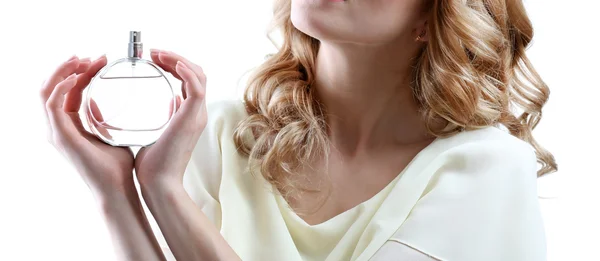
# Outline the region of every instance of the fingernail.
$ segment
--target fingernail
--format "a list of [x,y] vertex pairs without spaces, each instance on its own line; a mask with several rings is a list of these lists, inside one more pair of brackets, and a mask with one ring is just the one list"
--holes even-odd
[[87,57],[83,59],[80,59],[80,62],[85,62],[83,63],[91,62],[91,59],[88,57]]
[[157,49],[156,49],[150,49],[151,54],[152,53],[157,53],[161,51]]
[[66,61],[69,61],[67,62],[72,61],[78,58],[76,55],[74,55],[69,59]]
[[75,78],[76,76],[76,74],[72,74],[65,79],[67,82],[67,80],[71,80]]
[[187,68],[187,67],[183,62],[179,61],[178,60],[177,65],[183,68]]
[[105,58],[106,58],[106,54],[104,54],[100,56],[95,60],[99,60]]

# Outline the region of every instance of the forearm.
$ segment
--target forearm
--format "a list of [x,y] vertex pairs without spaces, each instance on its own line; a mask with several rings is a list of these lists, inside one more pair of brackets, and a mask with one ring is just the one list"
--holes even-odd
[[108,228],[118,260],[125,261],[147,260],[152,261],[158,260],[162,261],[166,260],[154,235],[142,207],[141,202],[132,179],[131,183],[124,188],[108,193],[103,193],[97,197],[100,204],[100,208]]
[[151,185],[147,184],[141,185],[142,194],[146,203],[156,220],[171,250],[178,261],[204,260],[241,260],[221,235],[217,228],[188,195],[181,184],[173,185],[168,185],[164,182],[158,185]]

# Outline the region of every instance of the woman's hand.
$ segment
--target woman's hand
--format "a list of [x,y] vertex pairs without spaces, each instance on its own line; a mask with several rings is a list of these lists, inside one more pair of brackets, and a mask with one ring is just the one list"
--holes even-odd
[[157,141],[153,144],[140,150],[135,158],[135,171],[141,185],[155,188],[155,185],[166,186],[175,186],[182,187],[183,174],[189,161],[194,148],[207,123],[207,112],[205,102],[205,92],[206,78],[201,67],[174,53],[165,51],[151,50],[151,58],[155,63],[182,81],[183,102],[178,96],[176,102],[176,112],[169,126]]
[[[96,196],[102,196],[113,191],[122,189],[132,183],[133,176],[132,172],[134,164],[133,154],[130,149],[107,145],[85,130],[83,126],[78,113],[81,103],[83,91],[97,72],[107,64],[107,58],[103,56],[93,62],[88,59],[80,59],[75,56],[60,65],[50,77],[43,84],[40,93],[48,125],[48,140],[56,149],[72,163],[85,182]],[[92,106],[94,116],[102,118],[96,106]]]
[[[111,236],[118,260],[128,261],[133,260],[164,261],[165,258],[157,242],[147,219],[142,211],[142,205],[133,181],[134,160],[132,151],[128,148],[114,147],[104,143],[84,129],[78,113],[82,98],[82,92],[97,72],[108,63],[104,56],[92,62],[88,59],[81,60],[74,57],[60,65],[44,84],[40,92],[48,122],[48,139],[75,167],[95,195]],[[96,120],[103,117],[92,99],[90,106]]]
[[135,168],[144,200],[158,224],[172,252],[177,260],[241,260],[223,238],[216,227],[206,216],[185,191],[183,185],[183,175],[197,142],[207,123],[207,111],[205,101],[205,90],[206,78],[201,67],[172,52],[158,51],[152,51],[151,56],[153,61],[182,81],[183,101],[176,99],[176,113],[169,126],[158,140],[152,145],[141,149],[135,158]]
[[153,50],[151,54],[152,60],[166,71],[171,73],[182,82],[183,101],[176,99],[176,113],[169,126],[158,140],[153,144],[140,150],[135,159],[135,168],[143,198],[152,213],[172,252],[177,260],[241,260],[221,235],[215,226],[189,196],[183,187],[183,175],[198,140],[203,131],[207,121],[206,105],[204,101],[206,78],[202,70],[199,66],[172,52],[158,51]]

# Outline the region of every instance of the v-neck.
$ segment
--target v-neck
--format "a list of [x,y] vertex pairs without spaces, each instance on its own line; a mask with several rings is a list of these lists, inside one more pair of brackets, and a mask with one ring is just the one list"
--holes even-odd
[[[430,160],[432,152],[436,150],[441,139],[437,138],[417,153],[398,175],[379,192],[365,201],[319,224],[310,225],[296,213],[279,193],[272,193],[276,204],[297,250],[302,260],[328,260],[333,256],[357,254],[347,250],[347,247],[365,249],[365,239],[373,237],[374,230],[380,231],[382,223],[378,220],[381,216],[380,212],[384,211],[386,216],[390,215],[388,208],[393,207],[395,201],[413,201],[414,191],[407,189],[406,183],[412,183],[412,181],[404,181],[405,176],[410,180],[424,167],[425,162]],[[368,252],[372,252],[381,241],[385,239],[385,235],[394,231],[387,231],[384,233],[372,239],[377,242],[368,243]],[[392,222],[384,221],[386,227],[396,223],[401,224],[404,219],[404,215],[407,209],[402,207],[399,213],[393,214],[398,220]],[[353,260],[357,257],[343,256],[344,260]],[[407,199],[399,199],[403,194]],[[408,190],[404,193],[397,190]]]
[[[315,224],[310,224],[298,215],[280,193],[273,193],[282,214],[286,214],[296,222],[307,228],[317,229],[323,227],[328,227],[328,224],[332,223],[336,223],[336,221],[357,211],[357,209],[363,208],[367,205],[371,204],[371,202],[377,202],[381,197],[385,197],[380,201],[384,200],[389,191],[393,189],[395,185],[405,172],[407,172],[417,159],[419,157],[441,138],[436,138],[417,153],[392,181],[389,182],[385,187],[369,198],[353,207],[342,212],[322,222]],[[278,190],[273,187],[274,191]]]
[[395,185],[397,181],[401,176],[403,172],[401,172],[381,190],[366,200],[322,222],[315,224],[309,224],[302,218],[298,215],[280,193],[276,193],[276,199],[281,211],[283,212],[285,211],[295,222],[299,223],[303,226],[309,228],[315,229],[324,228],[328,227],[330,223],[336,223],[336,221],[345,217],[368,205],[372,202],[376,202],[380,200],[381,197],[385,196],[390,189]]

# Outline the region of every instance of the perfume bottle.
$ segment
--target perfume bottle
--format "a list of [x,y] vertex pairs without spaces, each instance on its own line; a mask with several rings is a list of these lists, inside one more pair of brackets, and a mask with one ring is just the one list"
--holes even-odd
[[87,124],[91,132],[104,142],[113,146],[147,146],[155,143],[168,126],[175,112],[175,93],[170,83],[162,69],[151,61],[142,59],[143,48],[140,31],[131,31],[129,36],[128,57],[120,59],[108,64],[97,73],[88,85],[84,107]]

